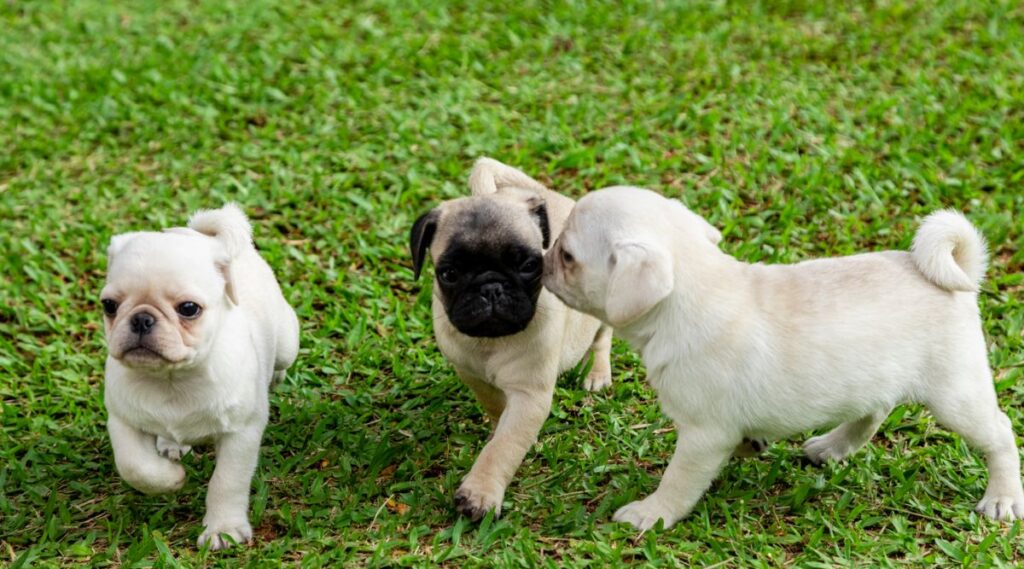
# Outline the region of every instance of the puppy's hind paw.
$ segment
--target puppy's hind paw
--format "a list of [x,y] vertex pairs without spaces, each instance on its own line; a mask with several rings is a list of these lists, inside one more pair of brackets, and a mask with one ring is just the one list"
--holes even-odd
[[198,539],[197,544],[200,548],[205,546],[214,551],[228,548],[236,544],[248,544],[252,539],[252,529],[247,520],[234,522],[207,524],[203,532]]
[[736,447],[733,453],[733,457],[743,457],[743,458],[756,456],[768,448],[769,444],[767,440],[762,438],[744,438],[742,442]]
[[1024,519],[1024,495],[1007,496],[990,496],[986,495],[979,503],[976,508],[977,512],[995,520],[1017,520]]
[[273,374],[271,382],[271,385],[274,386],[280,385],[286,378],[286,370],[276,370]]
[[806,456],[812,463],[819,466],[829,461],[840,461],[846,458],[852,452],[845,440],[836,441],[837,437],[831,432],[824,435],[816,436],[809,439],[803,445]]
[[156,448],[159,455],[173,461],[178,461],[192,450],[190,445],[181,445],[173,441],[158,436],[156,440]]
[[585,377],[583,385],[587,391],[596,392],[610,386],[612,383],[611,371],[601,371],[593,370]]

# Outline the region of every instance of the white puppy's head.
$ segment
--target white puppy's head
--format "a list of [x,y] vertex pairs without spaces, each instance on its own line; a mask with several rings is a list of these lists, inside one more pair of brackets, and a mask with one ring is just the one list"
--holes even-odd
[[544,286],[572,308],[594,316],[617,328],[625,327],[638,319],[667,297],[674,287],[677,269],[689,259],[715,249],[722,236],[716,229],[676,200],[667,199],[652,191],[628,187],[613,187],[590,193],[579,200],[559,237],[546,254],[543,281]]
[[108,252],[108,279],[101,295],[109,354],[128,368],[181,369],[201,363],[218,332],[223,316],[235,302],[231,276],[231,256],[222,241],[190,229],[179,228],[160,232],[137,232],[113,236]]

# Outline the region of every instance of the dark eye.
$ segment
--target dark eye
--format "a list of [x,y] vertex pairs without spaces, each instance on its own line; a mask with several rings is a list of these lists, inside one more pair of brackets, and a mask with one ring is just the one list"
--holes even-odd
[[534,258],[530,258],[521,265],[520,269],[522,273],[527,274],[532,274],[538,271],[540,267],[540,264],[538,260]]
[[570,264],[574,262],[574,257],[569,252],[562,248],[561,253],[561,258],[564,264]]
[[195,303],[188,300],[177,305],[176,310],[178,314],[184,318],[190,319],[198,316],[201,311],[201,307]]
[[453,284],[458,280],[459,276],[459,272],[452,268],[445,268],[440,271],[439,276],[441,281],[447,284]]
[[104,299],[100,301],[106,315],[111,317],[115,316],[119,305],[117,302],[111,299]]

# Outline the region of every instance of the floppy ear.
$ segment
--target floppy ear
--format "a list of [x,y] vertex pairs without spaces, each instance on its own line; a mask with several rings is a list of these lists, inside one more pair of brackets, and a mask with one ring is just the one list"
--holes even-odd
[[722,239],[722,233],[701,216],[695,213],[689,209],[678,200],[672,200],[685,218],[690,220],[697,224],[702,232],[713,245],[718,245]]
[[231,259],[225,256],[225,257],[215,261],[215,266],[225,280],[225,293],[232,305],[236,306],[239,304],[236,292],[234,286],[234,281],[233,272],[231,266]]
[[712,244],[717,245],[721,242],[722,238],[721,232],[702,217],[696,214],[694,214],[701,222],[706,236]]
[[534,218],[540,229],[542,234],[542,249],[546,250],[549,248],[551,235],[546,203],[543,198],[538,195],[530,197],[527,201],[527,205],[531,215]]
[[672,262],[667,252],[661,247],[650,242],[630,241],[615,243],[610,260],[611,272],[608,285],[605,310],[610,324],[614,327],[625,325],[646,313],[670,293],[674,285]]
[[107,252],[108,258],[108,263],[123,249],[126,244],[137,236],[139,232],[130,232],[112,236]]
[[440,216],[440,211],[436,208],[420,217],[415,221],[410,234],[410,249],[413,260],[414,280],[419,278],[427,252],[429,249],[435,234],[438,220]]

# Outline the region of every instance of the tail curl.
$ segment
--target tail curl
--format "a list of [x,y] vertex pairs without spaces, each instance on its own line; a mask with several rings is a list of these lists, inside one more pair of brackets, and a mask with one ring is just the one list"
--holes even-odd
[[235,257],[247,248],[252,247],[252,229],[248,219],[239,206],[235,203],[229,203],[216,210],[201,210],[193,214],[188,224],[189,228],[209,236],[216,238],[222,242],[231,257]]
[[917,267],[926,278],[936,285],[946,290],[976,292],[983,279],[987,264],[987,250],[985,238],[961,213],[950,210],[943,210],[931,214],[922,223],[914,238],[911,250],[911,256]]

